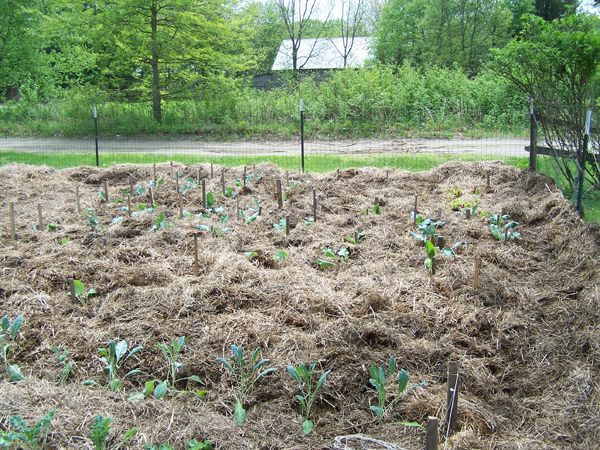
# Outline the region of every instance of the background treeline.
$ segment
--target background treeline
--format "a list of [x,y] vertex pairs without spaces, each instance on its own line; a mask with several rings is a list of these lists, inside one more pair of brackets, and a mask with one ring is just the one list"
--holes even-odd
[[[91,133],[90,105],[98,104],[104,130],[116,134],[167,133],[195,133],[224,137],[249,136],[290,136],[296,133],[298,96],[305,97],[309,130],[313,135],[334,136],[439,134],[461,132],[505,131],[524,128],[526,99],[501,78],[485,68],[492,48],[503,47],[520,32],[523,15],[536,14],[548,20],[575,12],[573,0],[368,0],[340,0],[332,10],[315,0],[272,0],[265,2],[246,2],[231,0],[4,0],[0,5],[0,91],[8,96],[18,88],[21,100],[0,104],[0,134],[83,135]],[[366,68],[335,71],[325,82],[317,84],[309,78],[290,75],[284,88],[265,92],[252,89],[252,76],[269,71],[281,40],[315,37],[344,37],[372,35],[374,58]]]

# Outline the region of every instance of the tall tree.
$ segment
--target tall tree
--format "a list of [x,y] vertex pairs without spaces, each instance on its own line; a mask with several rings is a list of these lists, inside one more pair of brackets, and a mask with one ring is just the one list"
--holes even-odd
[[341,45],[336,47],[337,50],[343,58],[343,63],[344,69],[347,65],[348,57],[352,51],[357,32],[361,29],[362,23],[365,13],[365,0],[341,0],[341,18],[340,25]]

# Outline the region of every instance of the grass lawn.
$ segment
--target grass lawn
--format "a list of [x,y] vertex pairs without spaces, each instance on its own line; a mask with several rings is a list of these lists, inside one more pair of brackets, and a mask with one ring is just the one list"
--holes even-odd
[[[393,168],[416,171],[428,170],[450,160],[447,155],[423,154],[402,154],[363,156],[317,155],[306,154],[305,170],[309,172],[329,172],[337,169],[366,167]],[[108,167],[117,164],[146,164],[176,161],[184,164],[209,163],[231,166],[250,165],[265,162],[270,162],[284,169],[297,170],[301,167],[299,157],[287,156],[226,156],[218,157],[178,154],[174,155],[160,154],[125,153],[102,153],[100,161],[102,167]],[[15,163],[42,165],[58,168],[95,165],[95,155],[91,153],[41,153],[6,151],[0,150],[0,165]],[[584,194],[585,221],[600,223],[600,191],[591,191]],[[538,170],[554,178],[558,175],[553,167],[551,158],[542,157],[538,158]],[[528,166],[528,157],[510,157],[502,160],[522,170]],[[453,160],[470,161],[478,161],[483,159],[478,155],[452,155]]]

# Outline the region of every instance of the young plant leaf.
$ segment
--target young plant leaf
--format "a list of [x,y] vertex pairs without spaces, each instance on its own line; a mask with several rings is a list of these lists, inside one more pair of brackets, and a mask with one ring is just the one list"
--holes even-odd
[[304,420],[302,424],[302,430],[305,435],[307,435],[311,433],[314,428],[314,424],[313,421],[309,420]]
[[236,401],[234,412],[235,421],[238,426],[241,427],[244,423],[246,415],[246,412],[242,405],[239,401]]

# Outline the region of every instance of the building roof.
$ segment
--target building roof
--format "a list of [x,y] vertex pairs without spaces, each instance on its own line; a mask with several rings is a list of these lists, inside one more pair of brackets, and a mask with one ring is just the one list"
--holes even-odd
[[[342,54],[344,50],[342,38],[321,38],[317,39],[302,39],[298,51],[298,59],[297,64],[299,68],[306,69],[332,69],[344,67]],[[346,67],[360,67],[364,65],[367,60],[371,55],[370,51],[371,37],[355,37],[352,49],[347,59],[347,63]],[[292,57],[292,41],[288,39],[282,42],[272,67],[272,71],[283,70],[290,70],[293,68]]]

